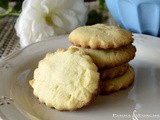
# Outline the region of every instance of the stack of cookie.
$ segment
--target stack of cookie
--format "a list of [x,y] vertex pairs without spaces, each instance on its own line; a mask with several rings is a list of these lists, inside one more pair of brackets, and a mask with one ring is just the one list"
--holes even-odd
[[38,66],[34,71],[34,75],[32,80],[29,80],[29,83],[33,89],[33,94],[38,98],[41,103],[45,103],[49,107],[53,107],[58,110],[76,110],[88,105],[95,100],[95,99],[99,94],[109,94],[111,93],[127,87],[133,82],[134,78],[134,71],[132,67],[127,63],[135,57],[136,48],[132,44],[133,41],[131,33],[118,27],[112,26],[107,26],[103,24],[95,24],[97,25],[80,27],[76,29],[69,35],[69,41],[76,46],[72,46],[66,50],[64,49],[59,49],[53,53],[47,53],[43,59],[39,61]]
[[136,49],[134,45],[132,45],[133,41],[132,34],[129,32],[117,26],[109,26],[102,24],[95,24],[97,25],[79,27],[71,32],[69,36],[69,41],[75,46],[71,46],[72,48],[75,47],[89,55],[93,60],[93,61],[97,66],[100,73],[101,85],[100,94],[104,94],[103,95],[112,93],[113,92],[126,88],[133,83],[134,79],[134,71],[132,67],[128,64],[129,61],[133,59],[135,55]]

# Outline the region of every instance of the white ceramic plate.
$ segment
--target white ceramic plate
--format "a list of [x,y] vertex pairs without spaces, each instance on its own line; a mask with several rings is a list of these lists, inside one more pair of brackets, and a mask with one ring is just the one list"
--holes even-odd
[[105,119],[112,120],[143,120],[141,119],[148,120],[159,120],[160,118],[160,39],[158,38],[145,35],[137,35],[136,33],[134,43],[137,48],[137,53],[135,59],[129,63],[134,67],[136,75],[134,84],[129,88],[113,94],[106,96],[98,96],[95,102],[88,106],[82,109],[75,111],[70,112],[66,111],[61,112],[54,109],[49,108],[44,105],[39,103],[32,93],[32,89],[27,82],[33,77],[33,71],[36,67],[39,60],[43,58],[47,51],[54,51],[58,48],[65,48],[70,45],[66,36],[59,37],[44,41],[33,44],[21,50],[5,59],[0,62],[0,119],[9,120],[107,120]]

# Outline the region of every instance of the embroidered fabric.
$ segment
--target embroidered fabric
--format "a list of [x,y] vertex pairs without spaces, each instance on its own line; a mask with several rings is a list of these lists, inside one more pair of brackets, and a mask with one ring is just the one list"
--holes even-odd
[[19,39],[16,34],[14,27],[17,17],[9,16],[11,17],[6,17],[0,20],[0,59],[17,50],[20,48],[19,41]]

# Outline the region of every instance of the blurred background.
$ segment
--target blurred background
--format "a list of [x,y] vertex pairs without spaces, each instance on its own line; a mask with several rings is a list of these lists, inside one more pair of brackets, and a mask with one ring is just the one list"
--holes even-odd
[[[24,0],[0,0],[0,59],[4,58],[8,55],[20,49],[21,47],[19,43],[19,39],[16,34],[14,26],[18,17],[20,14],[23,1]],[[88,17],[88,21],[87,19],[86,25],[90,25],[98,23],[104,23],[110,25],[117,25],[116,23],[109,13],[105,3],[105,0],[84,0],[84,1],[87,6],[89,10]]]
[[[88,6],[90,10],[89,14],[88,15],[88,20],[86,24],[87,25],[91,25],[96,23],[100,23],[104,22],[107,18],[107,15],[105,14],[107,11],[108,10],[105,3],[105,0],[84,0],[84,1]],[[23,0],[0,0],[0,18],[3,18],[7,16],[19,16],[19,15],[21,11]]]

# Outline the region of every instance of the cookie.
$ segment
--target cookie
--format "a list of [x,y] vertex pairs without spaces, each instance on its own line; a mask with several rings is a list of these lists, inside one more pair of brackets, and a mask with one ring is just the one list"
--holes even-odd
[[103,95],[112,93],[120,90],[123,89],[127,88],[127,87],[133,83],[135,75],[134,70],[130,65],[129,68],[127,72],[123,75],[119,77],[116,78],[103,80],[101,84],[101,90],[100,94]]
[[117,26],[108,26],[104,24],[94,24],[96,25],[89,26],[85,26],[79,27],[72,31],[69,36],[69,41],[74,45],[79,46],[85,48],[101,49],[116,48],[120,47],[125,46],[133,42],[132,33],[129,32]]
[[99,73],[97,72],[98,68],[97,67],[93,62],[91,58],[83,52],[78,50],[78,49],[73,48],[68,50],[60,49],[56,51],[58,52],[52,53],[48,53],[45,58],[40,61],[38,67],[34,72],[34,79],[29,81],[30,85],[32,86],[34,95],[39,98],[40,103],[44,103],[49,107],[53,107],[58,110],[75,110],[83,107],[87,105],[98,95],[99,89]]
[[84,48],[73,46],[70,47],[75,47],[82,51],[83,51],[91,57],[96,65],[97,65],[99,69],[108,68],[114,67],[128,62],[134,58],[136,50],[135,45],[134,47],[132,44],[128,45],[124,47],[122,47],[115,49],[101,50],[103,49],[98,50],[96,49]]
[[126,64],[122,64],[122,65],[111,68],[110,68],[99,70],[100,74],[100,79],[103,80],[107,79],[111,79],[121,76],[127,72],[129,65],[127,62]]

